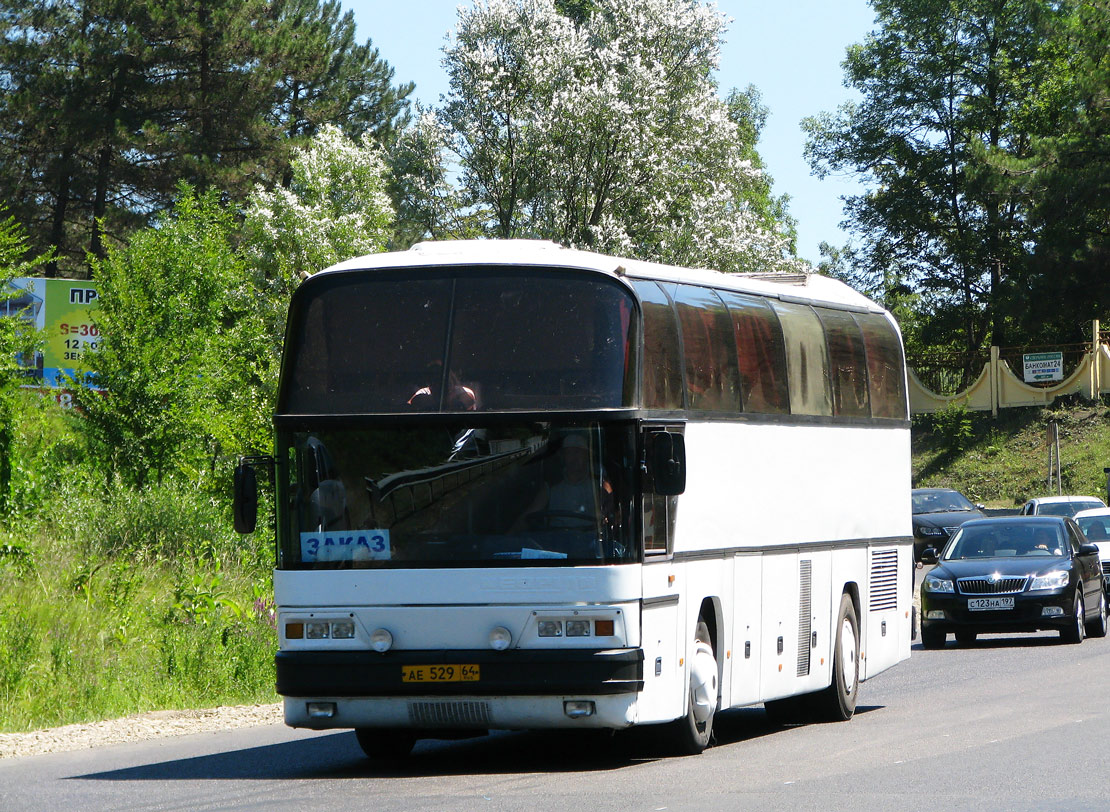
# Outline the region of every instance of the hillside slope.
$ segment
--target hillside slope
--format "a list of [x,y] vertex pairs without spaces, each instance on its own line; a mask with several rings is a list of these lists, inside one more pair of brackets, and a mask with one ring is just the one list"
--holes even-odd
[[1048,408],[1006,409],[997,418],[956,408],[936,415],[915,417],[912,434],[914,487],[951,487],[992,508],[1007,508],[1022,504],[1027,498],[1056,492],[1055,481],[1049,490],[1049,421],[1058,421],[1062,492],[1107,497],[1107,479],[1103,469],[1110,466],[1110,408],[1104,403],[1085,403],[1077,400]]

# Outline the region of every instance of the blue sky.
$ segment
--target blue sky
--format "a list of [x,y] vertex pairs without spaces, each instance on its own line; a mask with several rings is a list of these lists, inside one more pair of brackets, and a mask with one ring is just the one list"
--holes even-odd
[[[862,189],[854,179],[833,177],[819,180],[812,175],[802,155],[804,139],[798,123],[803,117],[834,109],[854,95],[844,87],[841,65],[847,46],[861,41],[874,26],[874,15],[866,0],[719,0],[717,6],[731,21],[722,50],[718,78],[722,94],[734,87],[757,86],[770,113],[758,148],[774,181],[774,193],[790,195],[790,212],[798,222],[798,255],[816,264],[820,241],[842,246],[849,238],[838,226],[844,215],[840,196],[858,194]],[[382,57],[394,67],[396,82],[414,81],[416,97],[427,106],[436,106],[448,87],[441,63],[445,35],[455,26],[458,5],[469,5],[468,0],[343,0],[344,8],[354,11],[360,42],[370,38]]]

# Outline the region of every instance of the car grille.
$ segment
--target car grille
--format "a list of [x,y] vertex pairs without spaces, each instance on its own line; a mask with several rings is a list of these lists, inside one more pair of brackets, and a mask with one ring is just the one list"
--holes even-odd
[[965,578],[956,580],[961,594],[970,595],[990,595],[1020,593],[1024,590],[1028,581],[1028,576],[1004,578],[994,581],[984,578]]
[[1102,571],[1104,575],[1110,577],[1110,561],[1102,561]]

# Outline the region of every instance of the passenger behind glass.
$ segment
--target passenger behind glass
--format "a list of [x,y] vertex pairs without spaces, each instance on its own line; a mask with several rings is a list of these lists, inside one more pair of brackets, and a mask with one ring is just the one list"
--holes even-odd
[[[430,363],[427,367],[427,383],[414,391],[407,401],[407,405],[414,411],[439,411],[439,394],[442,383],[442,362],[437,360]],[[447,395],[443,404],[443,411],[472,411],[477,409],[478,398],[474,389],[462,384],[456,373],[453,371],[448,374]]]

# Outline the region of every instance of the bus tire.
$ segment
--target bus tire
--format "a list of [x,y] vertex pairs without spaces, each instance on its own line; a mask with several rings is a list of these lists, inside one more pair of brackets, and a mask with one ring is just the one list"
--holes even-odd
[[388,728],[357,728],[355,732],[358,743],[367,758],[377,761],[394,761],[406,758],[411,752],[417,740],[416,736],[411,730]]
[[847,721],[853,716],[856,708],[859,683],[859,628],[852,597],[846,593],[842,595],[836,626],[832,664],[832,682],[826,689],[813,695],[814,707],[817,716],[824,721]]
[[673,733],[672,738],[676,752],[682,755],[697,755],[704,751],[712,739],[714,719],[720,698],[718,668],[707,623],[699,618],[694,637],[694,650],[688,671],[688,710],[686,715],[671,724]]

